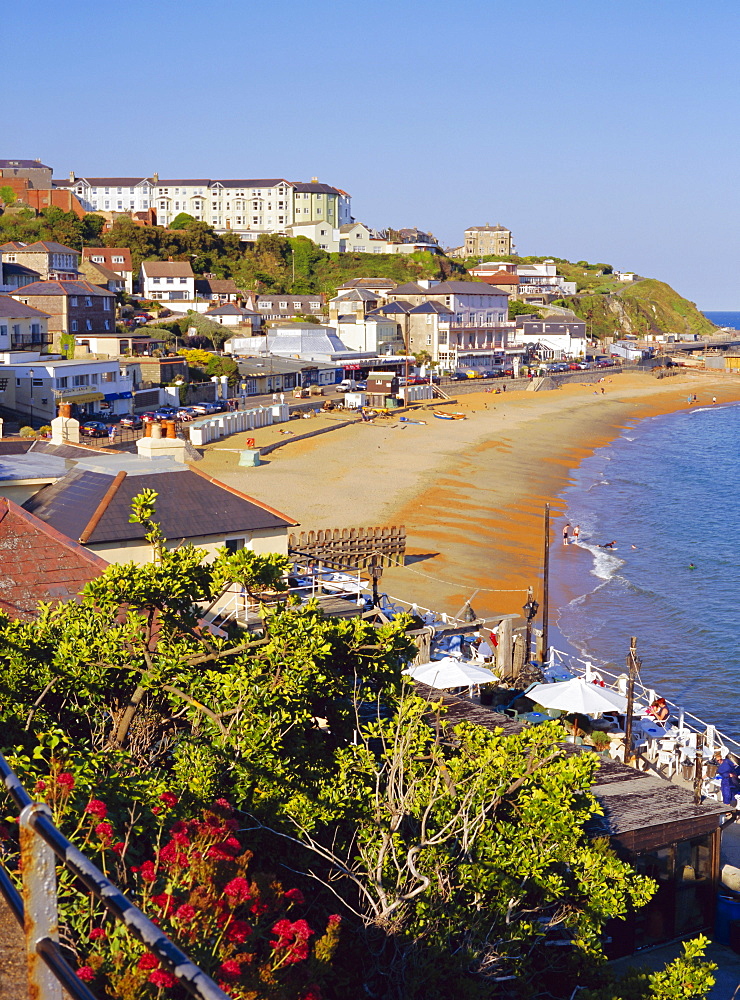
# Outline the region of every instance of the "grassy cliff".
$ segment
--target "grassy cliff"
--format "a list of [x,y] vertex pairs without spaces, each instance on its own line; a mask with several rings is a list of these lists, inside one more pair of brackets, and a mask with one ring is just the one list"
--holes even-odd
[[642,337],[649,334],[665,333],[710,335],[717,332],[715,327],[698,309],[695,304],[683,298],[666,283],[653,279],[644,279],[607,293],[587,294],[567,297],[557,302],[566,306],[590,324],[590,332],[597,337],[632,334]]

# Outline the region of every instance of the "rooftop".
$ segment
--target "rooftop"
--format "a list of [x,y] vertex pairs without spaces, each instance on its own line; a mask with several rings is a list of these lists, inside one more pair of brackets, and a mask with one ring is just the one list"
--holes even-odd
[[131,499],[148,487],[157,492],[156,517],[166,538],[175,541],[196,537],[292,526],[298,523],[266,505],[171,459],[146,460],[133,455],[116,454],[78,462],[73,470],[26,501],[24,508],[70,538],[83,538],[87,544],[144,540],[144,526],[129,522]]
[[30,253],[31,252],[35,253],[44,252],[69,254],[79,256],[78,251],[53,241],[38,241],[31,244],[22,246],[16,246],[16,252]]
[[190,262],[186,261],[143,261],[141,266],[143,270],[148,277],[182,277],[193,278],[194,276]]
[[109,291],[87,281],[79,280],[51,280],[49,281],[40,281],[19,287],[11,294],[15,297],[24,296],[65,296],[69,295],[96,296],[112,296]]
[[8,295],[0,294],[0,318],[7,319],[20,319],[24,318],[37,319],[50,319],[49,314],[21,302],[17,301]]
[[39,602],[52,603],[66,602],[75,598],[89,581],[99,576],[109,566],[104,560],[6,498],[0,496],[0,556],[4,570],[0,577],[0,609],[12,618],[29,619],[36,617]]

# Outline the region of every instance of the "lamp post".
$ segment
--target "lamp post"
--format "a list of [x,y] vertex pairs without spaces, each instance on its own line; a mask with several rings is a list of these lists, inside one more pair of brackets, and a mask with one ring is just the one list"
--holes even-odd
[[523,607],[525,614],[526,623],[525,642],[525,651],[526,661],[529,661],[531,654],[531,647],[532,625],[533,620],[536,616],[539,609],[539,603],[534,599],[532,588],[528,587],[528,599],[526,603]]

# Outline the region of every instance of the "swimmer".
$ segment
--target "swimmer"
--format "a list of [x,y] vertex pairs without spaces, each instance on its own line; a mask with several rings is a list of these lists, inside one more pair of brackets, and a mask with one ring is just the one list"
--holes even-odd
[[688,566],[688,569],[693,570],[696,568],[694,564],[692,563],[691,562]]
[[600,544],[599,547],[600,547],[608,549],[612,549],[612,548],[616,547],[616,540],[609,541],[611,542]]

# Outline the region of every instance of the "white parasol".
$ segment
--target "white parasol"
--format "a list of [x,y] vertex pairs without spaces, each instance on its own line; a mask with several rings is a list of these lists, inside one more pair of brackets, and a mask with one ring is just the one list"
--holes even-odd
[[618,711],[625,714],[627,707],[627,699],[617,692],[586,681],[580,676],[564,682],[538,684],[526,692],[526,697],[545,708],[589,715]]
[[493,672],[485,668],[466,661],[460,661],[452,657],[445,657],[441,659],[410,667],[404,673],[419,682],[438,689],[465,687],[493,682],[497,679]]

